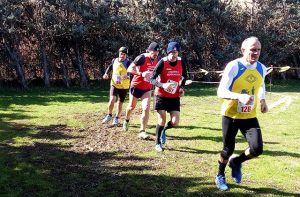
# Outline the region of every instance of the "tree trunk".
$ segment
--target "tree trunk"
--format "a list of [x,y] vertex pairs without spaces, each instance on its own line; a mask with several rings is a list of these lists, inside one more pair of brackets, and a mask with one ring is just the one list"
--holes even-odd
[[19,84],[20,82],[21,87],[23,90],[27,90],[28,89],[28,85],[26,80],[24,70],[20,59],[18,54],[16,50],[13,46],[8,46],[4,39],[3,38],[3,42],[7,51],[12,62],[18,78]]
[[83,87],[87,87],[88,85],[87,77],[85,71],[83,61],[82,54],[80,49],[79,44],[77,41],[75,44],[75,50],[76,60],[80,76],[80,86]]
[[43,70],[44,78],[44,84],[46,88],[50,88],[50,75],[48,62],[46,53],[44,41],[42,40],[39,41],[41,42],[40,49],[40,57]]
[[292,55],[293,59],[293,63],[296,69],[295,70],[296,74],[298,79],[300,79],[300,74],[299,65],[296,57],[293,53]]
[[66,65],[64,60],[65,54],[66,53],[61,52],[60,62],[60,66],[62,70],[63,77],[63,81],[66,88],[70,88],[70,84],[69,75],[68,69]]

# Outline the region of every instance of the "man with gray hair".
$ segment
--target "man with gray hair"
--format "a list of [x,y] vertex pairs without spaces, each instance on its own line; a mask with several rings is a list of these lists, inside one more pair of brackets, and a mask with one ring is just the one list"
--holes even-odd
[[[218,97],[223,98],[222,111],[223,150],[221,151],[220,158],[218,161],[218,172],[215,181],[217,186],[220,190],[225,191],[229,189],[225,177],[225,168],[228,162],[229,166],[232,170],[231,176],[236,183],[240,183],[242,179],[242,173],[241,171],[242,163],[260,155],[263,151],[263,145],[262,136],[259,123],[257,118],[256,111],[257,105],[260,105],[261,113],[266,113],[268,109],[265,99],[265,85],[266,67],[258,61],[261,51],[261,44],[257,37],[249,37],[243,41],[241,48],[242,57],[229,62],[226,67],[217,91]],[[235,138],[239,129],[247,141],[249,146],[237,157],[232,157],[235,147],[235,139]]]

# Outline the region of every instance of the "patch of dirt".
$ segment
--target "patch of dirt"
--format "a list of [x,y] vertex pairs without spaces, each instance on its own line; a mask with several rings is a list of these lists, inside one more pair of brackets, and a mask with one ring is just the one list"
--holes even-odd
[[[139,128],[135,127],[131,127],[127,132],[122,130],[122,121],[121,120],[119,124],[117,127],[112,127],[111,122],[108,124],[102,124],[102,119],[105,115],[86,113],[88,114],[79,114],[74,117],[79,120],[77,121],[83,122],[87,125],[85,129],[73,128],[68,127],[65,125],[52,125],[45,127],[36,127],[40,131],[35,137],[41,138],[45,137],[49,139],[57,139],[61,138],[68,139],[68,138],[72,140],[71,145],[63,148],[73,152],[82,153],[86,153],[95,152],[99,153],[104,152],[124,152],[130,154],[134,151],[134,152],[141,151],[152,151],[154,146],[154,142],[155,136],[151,135],[149,140],[142,140],[138,138],[138,132]],[[141,111],[140,109],[136,109],[132,115],[133,118],[139,118]],[[120,120],[125,119],[122,117],[120,117]]]
[[[129,153],[138,149],[142,151],[149,151],[154,145],[154,136],[149,140],[145,141],[145,140],[138,139],[137,134],[138,136],[138,128],[130,128],[127,132],[122,130],[122,122],[116,127],[112,127],[111,123],[107,124],[101,124],[102,117],[96,114],[87,114],[80,117],[80,121],[89,122],[88,126],[85,130],[78,133],[77,136],[82,137],[74,143],[73,151],[80,152],[100,152],[104,151],[123,152],[127,152]],[[122,116],[120,120],[123,120]]]
[[[0,147],[7,152],[10,158],[17,154],[18,158],[34,167],[39,172],[45,172],[42,177],[43,178],[50,181],[52,186],[56,188],[59,187],[61,192],[70,196],[85,196],[85,191],[94,191],[98,188],[102,188],[103,192],[112,192],[105,189],[113,186],[120,196],[125,196],[129,190],[127,186],[136,183],[136,180],[143,181],[141,185],[148,184],[147,180],[154,176],[142,174],[146,171],[153,171],[163,169],[166,164],[163,160],[158,161],[153,157],[149,158],[138,155],[150,151],[154,151],[154,140],[155,136],[151,135],[149,140],[142,140],[138,138],[139,125],[131,125],[128,132],[122,131],[122,124],[112,128],[111,124],[101,124],[103,115],[96,113],[79,114],[75,116],[77,120],[86,123],[85,129],[76,128],[72,128],[62,124],[36,127],[29,127],[25,125],[18,125],[17,131],[29,131],[33,129],[39,130],[36,134],[28,134],[33,143],[20,147],[7,146],[7,143],[1,143]],[[5,165],[14,167],[18,161],[14,159],[9,159]],[[131,118],[139,118],[141,112],[137,110]],[[154,185],[149,185],[147,191],[154,188]],[[110,187],[106,187],[109,182]],[[128,195],[132,197],[138,195]],[[123,116],[119,119],[124,120]],[[135,175],[131,174],[135,171]]]
[[[87,126],[85,129],[71,128],[64,125],[52,125],[45,127],[36,127],[40,131],[35,136],[35,138],[41,138],[40,142],[47,144],[47,140],[66,140],[68,141],[67,145],[58,145],[55,149],[78,155],[86,155],[88,158],[93,156],[92,163],[93,163],[86,174],[90,174],[92,176],[95,170],[94,167],[101,165],[105,161],[106,168],[101,169],[101,173],[111,171],[109,172],[116,175],[124,173],[124,169],[131,168],[138,171],[148,169],[160,169],[164,164],[159,164],[153,160],[155,158],[141,158],[136,154],[152,151],[154,151],[154,142],[155,136],[151,135],[149,140],[142,140],[138,138],[138,132],[139,128],[134,125],[134,127],[129,128],[129,131],[123,131],[121,122],[117,127],[113,127],[111,124],[101,124],[102,118],[99,114],[82,114],[77,116],[78,121],[86,122]],[[39,152],[44,150],[40,148],[45,146],[49,148],[47,145],[36,144],[32,149],[37,149],[36,145],[38,145]],[[60,166],[64,164],[57,164],[61,161],[54,160],[56,164],[51,164]],[[74,160],[73,155],[71,160]]]

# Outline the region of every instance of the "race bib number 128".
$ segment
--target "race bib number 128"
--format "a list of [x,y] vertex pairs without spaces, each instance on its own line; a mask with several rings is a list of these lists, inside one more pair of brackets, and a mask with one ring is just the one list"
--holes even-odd
[[246,105],[247,104],[244,104],[240,102],[238,102],[237,111],[240,113],[251,113],[254,106],[254,96],[253,99],[251,103]]

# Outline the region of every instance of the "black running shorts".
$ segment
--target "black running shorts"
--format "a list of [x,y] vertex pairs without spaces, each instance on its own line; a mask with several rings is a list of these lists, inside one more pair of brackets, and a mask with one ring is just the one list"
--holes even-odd
[[141,98],[146,92],[150,91],[150,89],[144,90],[138,88],[132,87],[130,88],[130,92],[134,97],[139,98]]
[[173,98],[169,98],[165,97],[156,96],[155,110],[164,110],[168,112],[173,111],[180,111],[180,97]]
[[128,91],[128,89],[119,89],[113,86],[111,86],[110,91],[110,95],[112,96],[116,96],[118,98],[119,96],[120,102],[124,102],[125,99]]

